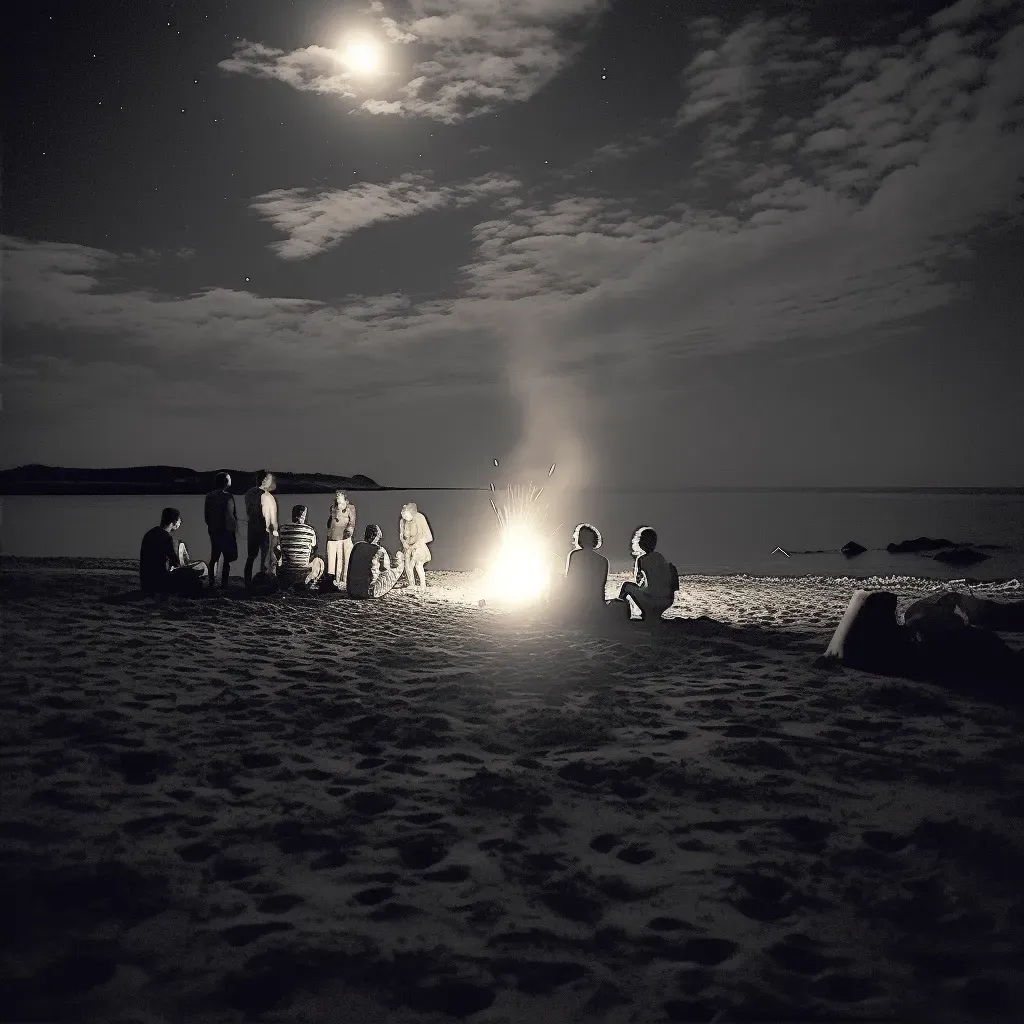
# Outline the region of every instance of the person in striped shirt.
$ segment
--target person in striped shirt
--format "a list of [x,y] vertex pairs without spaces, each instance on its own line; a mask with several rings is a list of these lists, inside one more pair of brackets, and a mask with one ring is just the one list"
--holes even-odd
[[317,538],[315,530],[306,523],[308,508],[304,505],[298,504],[292,507],[292,522],[281,525],[279,529],[281,560],[277,573],[281,587],[287,587],[301,584],[309,589],[316,590],[325,570],[325,561],[317,555]]

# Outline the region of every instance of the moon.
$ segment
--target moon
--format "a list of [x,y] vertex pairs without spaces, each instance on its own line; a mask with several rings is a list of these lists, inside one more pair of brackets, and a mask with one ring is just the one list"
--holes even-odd
[[371,75],[381,70],[383,60],[381,48],[373,39],[359,38],[348,41],[342,49],[342,60],[353,73]]

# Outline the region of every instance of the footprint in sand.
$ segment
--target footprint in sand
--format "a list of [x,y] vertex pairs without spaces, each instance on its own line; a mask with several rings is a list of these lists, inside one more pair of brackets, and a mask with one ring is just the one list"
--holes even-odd
[[780,920],[792,914],[796,904],[795,894],[787,882],[775,876],[755,873],[739,873],[734,878],[749,895],[734,901],[734,906],[746,917],[761,921],[771,921]]
[[627,863],[637,865],[645,863],[655,857],[654,851],[635,845],[628,845],[618,852],[617,858]]
[[960,951],[935,949],[931,944],[918,949],[901,953],[899,958],[909,962],[919,976],[938,980],[968,976],[978,965],[977,959],[974,955]]
[[49,999],[74,998],[110,981],[116,971],[117,963],[111,956],[77,953],[59,958],[41,971],[37,980],[40,991],[45,992]]
[[313,829],[304,821],[282,820],[275,825],[271,832],[274,841],[282,853],[292,854],[334,849],[338,842],[337,835]]
[[346,865],[350,862],[347,854],[340,850],[328,850],[310,863],[310,867],[314,870],[328,870],[341,867]]
[[603,917],[603,908],[598,901],[571,887],[566,887],[540,894],[540,901],[555,913],[569,920],[594,926]]
[[869,847],[883,853],[892,853],[900,851],[906,848],[910,842],[909,838],[886,831],[880,830],[870,830],[862,833],[862,839]]
[[155,782],[158,777],[169,772],[174,766],[174,758],[168,751],[156,749],[124,751],[117,755],[113,765],[117,771],[121,773],[126,783],[134,785],[143,785]]
[[675,931],[693,927],[686,922],[679,919],[671,917],[655,917],[648,922],[646,927],[654,931]]
[[409,990],[404,995],[403,1001],[415,1009],[425,1013],[440,1013],[459,1018],[467,1017],[490,1007],[496,998],[495,993],[489,988],[463,981],[447,981]]
[[423,877],[427,881],[445,883],[459,883],[467,880],[471,875],[471,870],[468,866],[462,865],[451,865],[436,871],[425,873]]
[[630,1004],[629,998],[623,994],[619,988],[610,982],[605,981],[600,983],[586,1003],[585,1010],[589,1015],[604,1016],[612,1009]]
[[590,843],[590,848],[600,853],[609,853],[613,848],[619,844],[620,840],[615,834],[605,833],[593,838]]
[[673,955],[673,959],[695,962],[704,966],[717,966],[734,956],[740,947],[736,942],[724,938],[704,937],[689,938]]
[[229,882],[241,881],[259,873],[260,867],[232,857],[221,857],[211,865],[211,872],[214,879],[218,881]]
[[817,845],[823,843],[835,830],[835,826],[830,823],[809,818],[805,816],[782,819],[778,822],[779,827],[799,842],[809,845]]
[[497,850],[504,853],[515,853],[525,851],[526,847],[517,841],[499,837],[478,841],[478,847],[487,852]]
[[378,908],[367,915],[369,919],[376,921],[390,921],[403,920],[421,914],[420,909],[412,905],[388,902]]
[[433,824],[444,819],[445,816],[441,813],[435,812],[419,812],[405,815],[405,819],[413,824],[422,825],[426,825]]
[[389,886],[375,886],[360,891],[354,894],[352,898],[356,903],[366,906],[374,906],[381,903],[391,898],[394,894],[394,890]]
[[998,1014],[1005,1010],[1010,1000],[1009,986],[1001,979],[988,976],[978,976],[969,979],[958,988],[955,994],[958,1003],[973,1013],[992,1015]]
[[261,912],[274,914],[285,913],[305,902],[303,897],[289,893],[281,893],[268,896],[257,905],[257,909]]
[[797,973],[811,975],[818,974],[835,963],[834,959],[823,955],[814,948],[816,944],[802,936],[788,936],[781,942],[775,944],[767,949],[768,955],[785,970]]
[[427,836],[402,841],[397,847],[399,858],[405,867],[415,870],[419,870],[431,867],[443,860],[448,854],[448,850],[437,837]]
[[247,945],[267,935],[275,933],[294,930],[295,926],[288,922],[281,922],[275,921],[232,926],[218,933],[231,945],[236,947]]
[[397,806],[397,799],[389,793],[382,791],[367,790],[357,792],[350,797],[347,802],[350,807],[359,814],[370,817],[387,812]]
[[664,1003],[664,1008],[668,1021],[709,1022],[715,1020],[719,1010],[714,1004],[703,1000],[671,1000]]
[[494,977],[510,976],[515,978],[517,987],[520,991],[530,995],[545,995],[564,985],[577,981],[590,973],[590,968],[582,964],[566,961],[541,961],[521,960],[514,958],[500,958],[490,962],[488,966]]
[[217,847],[207,842],[199,841],[178,848],[176,852],[180,858],[188,863],[199,863],[207,860],[214,856],[218,851]]
[[279,757],[273,754],[258,751],[243,754],[241,760],[243,766],[248,769],[255,769],[273,767],[277,767],[281,762]]
[[830,1001],[847,1003],[864,1001],[877,993],[877,989],[870,979],[861,976],[832,973],[822,976],[814,981],[811,987],[814,993]]

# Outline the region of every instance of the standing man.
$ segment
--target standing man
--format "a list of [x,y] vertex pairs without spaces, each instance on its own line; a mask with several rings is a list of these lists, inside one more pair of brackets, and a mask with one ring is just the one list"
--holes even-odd
[[227,472],[220,472],[215,479],[215,489],[207,494],[205,501],[205,519],[211,541],[210,576],[210,589],[214,588],[217,559],[223,557],[222,576],[222,589],[227,589],[231,563],[238,558],[237,540],[236,536],[237,526],[236,508],[234,495],[230,492],[231,478]]
[[245,505],[248,522],[247,529],[247,559],[244,572],[246,587],[251,587],[252,569],[256,556],[260,557],[260,572],[266,572],[268,557],[272,548],[277,548],[279,543],[279,527],[277,502],[272,492],[276,487],[276,480],[273,474],[265,470],[261,470],[256,474],[257,484],[245,493]]
[[327,560],[327,573],[334,576],[334,586],[340,589],[347,584],[348,567],[353,545],[353,539],[356,521],[356,510],[341,490],[335,492],[335,497],[328,517],[326,546]]

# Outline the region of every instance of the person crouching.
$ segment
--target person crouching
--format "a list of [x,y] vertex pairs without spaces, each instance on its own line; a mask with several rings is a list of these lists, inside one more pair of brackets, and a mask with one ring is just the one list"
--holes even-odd
[[403,573],[405,566],[404,555],[400,552],[396,554],[394,568],[387,550],[381,546],[382,530],[375,524],[369,524],[364,531],[364,540],[354,545],[349,562],[347,588],[349,596],[360,599],[380,598],[387,594],[395,585]]

